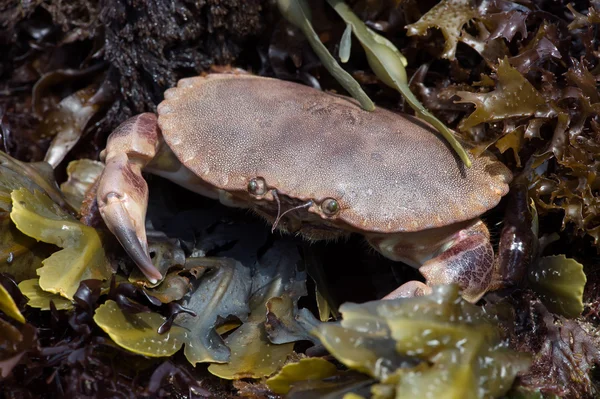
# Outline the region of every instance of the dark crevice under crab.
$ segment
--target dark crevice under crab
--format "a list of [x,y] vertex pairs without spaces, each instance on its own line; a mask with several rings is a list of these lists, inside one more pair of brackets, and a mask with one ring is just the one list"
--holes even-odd
[[[177,87],[165,91],[165,99],[158,107],[158,117],[147,112],[127,120],[111,134],[103,156],[106,166],[100,181],[97,196],[101,214],[107,225],[149,280],[156,282],[162,277],[148,255],[144,223],[149,192],[141,170],[164,177],[192,191],[219,200],[225,205],[250,208],[284,231],[299,234],[311,240],[330,239],[354,233],[363,234],[374,248],[385,256],[419,268],[428,285],[458,283],[466,300],[475,301],[494,286],[494,254],[487,229],[479,216],[496,205],[507,192],[511,172],[489,152],[475,159],[471,168],[467,168],[434,129],[417,119],[378,108],[372,112],[363,111],[353,99],[323,92],[295,83],[248,75],[216,74],[180,80]],[[429,291],[429,286],[412,280],[392,293],[392,297],[418,294]],[[278,215],[293,208],[279,220]]]

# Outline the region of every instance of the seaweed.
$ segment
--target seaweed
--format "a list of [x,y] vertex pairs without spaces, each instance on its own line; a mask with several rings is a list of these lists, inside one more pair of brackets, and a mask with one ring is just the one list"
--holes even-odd
[[89,279],[108,279],[114,272],[105,256],[104,249],[98,231],[82,224],[55,204],[44,194],[38,191],[31,192],[24,188],[12,192],[13,208],[11,212],[11,218],[19,230],[30,237],[62,247],[63,249],[53,254],[42,262],[43,266],[36,272],[40,276],[39,285],[43,290],[60,295],[71,300],[81,281]]
[[363,372],[379,380],[377,389],[397,398],[425,397],[452,398],[500,397],[510,389],[517,374],[526,370],[530,362],[529,356],[511,351],[480,308],[470,304],[460,297],[456,286],[435,286],[432,294],[421,297],[378,301],[361,304],[346,304],[339,308],[344,317],[340,324],[329,323],[320,325],[315,332],[325,346],[337,359],[350,368]]
[[510,331],[511,341],[515,343],[517,347],[525,347],[533,353],[532,364],[528,371],[519,376],[519,386],[533,392],[540,392],[546,397],[553,395],[563,398],[592,398],[598,395],[597,387],[593,380],[592,369],[600,364],[600,353],[596,339],[586,330],[591,326],[553,315],[541,303],[534,303],[521,308],[516,320],[506,320],[505,326],[506,331]]
[[352,27],[352,31],[361,43],[365,51],[369,65],[379,79],[387,85],[399,91],[405,100],[413,109],[418,117],[426,121],[437,129],[458,155],[467,167],[471,167],[471,162],[462,145],[448,128],[423,106],[409,89],[405,68],[407,63],[406,59],[391,42],[384,37],[377,34],[362,23],[345,3],[340,0],[328,0],[329,3],[347,23]]
[[302,382],[307,382],[313,380],[321,380],[336,375],[338,371],[334,364],[324,359],[318,358],[304,358],[296,362],[285,365],[277,374],[267,380],[267,384],[272,391],[279,394],[287,394],[295,383]]
[[122,114],[116,122],[121,122],[128,116],[155,108],[165,89],[174,86],[183,73],[197,74],[208,69],[212,64],[223,65],[230,63],[243,50],[242,43],[256,35],[264,28],[264,16],[260,12],[266,2],[259,0],[249,2],[241,0],[229,0],[213,4],[209,2],[169,1],[158,1],[148,8],[145,4],[121,0],[102,8],[99,15],[105,31],[105,56],[118,73],[117,84],[125,101],[114,105]]
[[96,181],[104,169],[104,165],[100,162],[86,159],[74,161],[69,163],[66,170],[68,179],[59,186],[64,195],[66,200],[73,209],[80,213],[87,192]]
[[361,105],[365,110],[372,111],[375,107],[374,103],[364,92],[356,80],[339,66],[337,62],[322,43],[310,23],[310,15],[307,3],[303,0],[279,0],[277,3],[280,11],[288,20],[302,31],[323,64],[336,79]]
[[245,319],[248,312],[246,301],[250,288],[247,282],[249,275],[247,268],[231,259],[207,259],[203,262],[214,267],[214,273],[205,276],[195,288],[183,298],[182,306],[189,310],[175,318],[175,323],[169,322],[167,332],[161,334],[162,326],[167,324],[167,318],[147,308],[147,312],[130,316],[115,301],[110,301],[101,306],[94,317],[97,324],[119,345],[135,353],[156,357],[162,357],[174,354],[185,344],[184,354],[192,365],[204,362],[228,362],[230,351],[215,330],[219,317],[226,317],[232,315]]
[[557,314],[572,318],[578,317],[583,312],[583,297],[584,287],[587,280],[583,270],[583,266],[573,259],[569,259],[562,255],[543,257],[529,269],[529,283],[532,289],[538,294],[549,310]]
[[[369,65],[379,79],[387,85],[399,91],[421,119],[425,120],[434,126],[450,144],[467,167],[471,167],[471,162],[460,142],[456,139],[451,131],[422,105],[409,89],[405,68],[407,60],[390,41],[371,30],[361,21],[342,0],[328,0],[329,3],[344,20],[347,25],[346,32],[350,31],[359,39],[365,51]],[[365,110],[370,111],[374,110],[374,105],[356,81],[346,72],[342,69],[317,36],[311,25],[307,4],[303,1],[293,1],[281,0],[277,2],[281,13],[291,22],[301,28],[312,47],[328,70],[341,85],[358,101]],[[342,42],[340,49],[349,53],[349,40],[347,36]]]
[[[416,354],[398,356],[396,338],[370,325],[361,332],[328,321],[340,302],[374,300],[411,277],[413,272],[368,252],[356,236],[345,242],[309,245],[300,262],[317,281],[308,281],[307,297],[286,294],[270,297],[256,288],[259,280],[271,274],[258,271],[273,244],[282,239],[243,211],[226,209],[152,178],[148,230],[166,232],[151,239],[156,262],[165,269],[166,280],[157,287],[140,286],[127,259],[106,233],[94,207],[93,173],[75,176],[59,190],[54,180],[65,182],[67,162],[53,161],[56,170],[41,162],[61,124],[50,121],[52,115],[82,117],[77,125],[65,125],[76,145],[60,146],[64,161],[97,158],[111,129],[132,114],[155,109],[165,90],[181,78],[206,72],[240,68],[262,75],[294,80],[325,90],[340,91],[298,29],[283,21],[274,2],[229,0],[223,1],[157,0],[152,2],[75,0],[70,2],[3,2],[0,7],[0,149],[17,159],[0,154],[0,263],[2,291],[0,319],[0,377],[4,393],[10,397],[167,397],[193,395],[204,397],[272,397],[266,378],[225,381],[208,373],[206,366],[191,367],[182,349],[168,358],[137,355],[116,344],[94,321],[94,313],[102,314],[109,307],[125,320],[153,319],[148,337],[158,340],[181,333],[179,321],[199,327],[194,340],[215,339],[210,349],[224,360],[236,358],[236,365],[221,363],[233,378],[259,376],[243,366],[245,356],[233,357],[225,344],[251,341],[248,349],[283,348],[275,365],[287,364],[275,378],[284,378],[276,390],[290,398],[385,398],[430,386],[430,377],[453,375],[457,377],[444,394],[474,386],[460,381],[480,381],[481,368],[448,362],[443,349],[437,358]],[[343,67],[377,105],[397,111],[413,112],[386,83],[385,73],[396,72],[428,110],[478,151],[491,150],[518,175],[508,199],[484,216],[495,240],[500,232],[500,279],[506,288],[486,295],[475,312],[491,315],[483,325],[450,324],[468,340],[482,335],[500,351],[488,353],[495,364],[510,368],[527,362],[506,347],[531,354],[531,368],[520,372],[506,398],[592,398],[598,396],[598,279],[597,253],[600,249],[599,182],[599,103],[598,2],[495,1],[355,1],[348,2],[348,9],[369,34],[362,37],[328,5],[309,1],[312,26],[328,53],[343,59]],[[73,222],[79,209],[83,223],[98,233],[112,266],[119,272],[109,281],[74,279],[70,299],[43,290],[35,271],[57,247],[23,235],[10,219],[13,191],[24,188]],[[229,299],[244,301],[236,317],[209,311],[200,298],[203,291],[210,293],[234,265],[242,265],[246,288]],[[398,50],[402,67],[376,72],[373,48],[363,48],[369,37],[378,37],[388,50]],[[359,339],[355,353],[340,345],[329,353],[311,330],[329,327],[341,341]],[[65,103],[78,99],[88,115],[60,112]],[[414,343],[422,332],[417,324],[400,323],[413,334],[397,342]],[[345,325],[351,324],[359,305],[344,305]],[[372,365],[378,360],[389,377],[385,381]],[[372,308],[360,317],[382,320]],[[349,371],[339,360],[365,372]],[[210,259],[218,258],[225,266],[212,265]],[[351,364],[353,353],[364,362]],[[295,284],[304,279],[296,269]],[[26,320],[20,324],[15,308]],[[557,271],[574,278],[558,278]],[[260,358],[250,355],[248,365]]]
[[19,282],[36,276],[36,271],[42,264],[42,260],[48,257],[52,251],[51,246],[40,243],[19,231],[10,219],[10,212],[13,208],[11,194],[14,190],[23,187],[30,190],[44,191],[60,204],[66,204],[63,194],[59,191],[53,178],[49,176],[45,168],[46,164],[28,164],[17,161],[4,153],[0,152],[0,271],[9,273]]
[[43,116],[43,121],[38,128],[44,132],[39,136],[49,137],[53,137],[45,156],[44,161],[55,167],[62,161],[67,154],[77,143],[81,138],[89,122],[102,108],[108,99],[94,100],[97,90],[94,84],[72,94],[63,99],[56,107]]
[[266,251],[262,257],[258,259],[252,281],[252,293],[249,299],[250,313],[247,318],[239,328],[225,338],[225,344],[231,349],[231,356],[227,364],[214,364],[209,366],[208,371],[215,375],[226,379],[261,378],[273,374],[284,364],[288,356],[292,354],[295,339],[286,342],[282,340],[272,340],[270,334],[277,338],[278,332],[271,330],[267,334],[265,314],[272,300],[278,298],[287,298],[292,300],[285,302],[288,306],[283,309],[284,314],[293,312],[300,296],[306,295],[305,280],[305,274],[297,271],[297,266],[300,260],[295,242],[278,241]]
[[440,29],[445,39],[445,45],[442,57],[450,59],[455,59],[456,48],[463,30],[463,26],[473,19],[480,15],[474,4],[471,0],[442,0],[425,14],[416,22],[407,26],[407,35],[424,35],[428,29],[434,27]]
[[501,121],[510,118],[529,116],[542,117],[550,117],[554,111],[547,101],[518,71],[511,67],[507,58],[499,61],[497,72],[498,81],[495,86],[495,90],[487,93],[472,93],[461,91],[455,93],[462,98],[459,102],[473,102],[476,106],[475,111],[461,121],[458,127],[462,130],[467,130],[481,123]]
[[195,291],[187,295],[182,301],[182,305],[194,311],[196,315],[183,314],[176,320],[177,324],[190,332],[184,353],[189,362],[194,365],[203,362],[227,362],[230,357],[230,350],[214,329],[219,319],[231,315],[246,321],[249,310],[249,305],[247,301],[249,297],[251,288],[250,269],[239,262],[232,259],[214,259],[219,266],[213,273],[202,278],[198,287]]
[[49,310],[54,309],[58,310],[73,309],[73,302],[57,294],[45,291],[39,286],[39,279],[30,279],[21,281],[18,286],[20,291],[27,299],[27,305],[33,308],[37,308],[43,310]]
[[131,352],[152,357],[166,357],[174,354],[180,349],[185,340],[186,330],[178,326],[172,326],[165,335],[158,332],[160,326],[165,323],[166,319],[157,313],[152,312],[129,315],[122,311],[115,301],[109,300],[95,310],[94,320],[111,338],[115,343]]
[[0,310],[9,317],[23,324],[26,322],[24,316],[22,315],[13,298],[8,291],[4,286],[5,285],[0,284]]
[[[265,28],[264,0],[243,1],[229,0],[214,4],[210,2],[172,1],[155,1],[151,7],[132,1],[103,2],[80,0],[73,2],[5,2],[0,13],[0,49],[5,56],[0,63],[0,75],[4,79],[0,89],[0,114],[3,150],[21,159],[41,160],[49,145],[48,137],[40,136],[41,113],[27,113],[31,101],[36,102],[36,110],[43,113],[107,73],[102,86],[106,101],[99,121],[83,133],[93,133],[93,139],[78,146],[77,151],[97,156],[109,132],[129,116],[147,110],[154,109],[164,90],[174,85],[181,77],[207,70],[214,64],[228,64],[243,52],[243,43],[256,37]],[[47,87],[44,91],[32,90],[36,84]],[[62,81],[63,85],[47,84]],[[97,108],[97,104],[89,104],[91,108]]]

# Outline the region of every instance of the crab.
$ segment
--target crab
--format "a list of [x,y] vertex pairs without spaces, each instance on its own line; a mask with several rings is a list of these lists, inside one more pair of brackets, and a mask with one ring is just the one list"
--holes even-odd
[[310,240],[336,239],[354,233],[362,234],[372,247],[388,258],[419,268],[427,283],[410,280],[387,297],[418,295],[429,292],[432,285],[458,283],[466,300],[475,301],[493,287],[496,264],[488,230],[479,217],[497,204],[507,192],[512,176],[510,171],[489,152],[472,159],[472,168],[467,168],[443,139],[433,128],[418,119],[379,108],[371,112],[363,111],[354,99],[320,91],[300,84],[246,74],[213,74],[180,80],[176,88],[167,89],[156,113],[144,113],[128,119],[112,133],[101,156],[106,166],[98,186],[97,197],[100,213],[106,224],[147,278],[156,284],[162,277],[149,258],[145,228],[148,188],[141,171],[162,176],[194,192],[216,199],[228,206],[250,208],[284,232],[297,233]]

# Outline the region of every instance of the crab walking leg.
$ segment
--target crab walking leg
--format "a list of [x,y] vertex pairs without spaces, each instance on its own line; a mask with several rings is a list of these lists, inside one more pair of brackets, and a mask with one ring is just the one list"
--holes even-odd
[[438,256],[424,263],[418,270],[426,278],[428,286],[455,283],[461,287],[463,298],[473,303],[477,301],[491,288],[495,265],[493,248],[490,242],[489,232],[483,221],[478,221],[471,229],[458,231],[456,239],[449,248]]
[[100,214],[108,227],[150,282],[155,283],[161,279],[162,275],[153,264],[148,253],[145,225],[145,221],[148,199],[148,186],[142,175],[142,169],[155,157],[161,142],[156,115],[149,113],[144,113],[131,118],[120,125],[109,137],[106,148],[101,155],[106,165],[100,180],[97,195]]
[[[411,281],[401,286],[385,297],[387,299],[402,297],[424,295],[432,291],[430,286],[455,283],[459,285],[462,291],[462,297],[471,302],[476,302],[492,287],[493,275],[495,265],[493,249],[489,241],[489,232],[482,220],[475,220],[453,234],[444,237],[445,229],[440,229],[416,233],[403,233],[402,247],[395,245],[397,240],[392,237],[386,238],[369,238],[369,242],[382,254],[391,259],[403,261],[412,266],[418,267],[420,272],[426,279],[427,285],[416,281]],[[411,240],[406,239],[407,235],[416,234],[422,239],[423,234],[431,234],[429,246],[410,246]],[[438,254],[430,259],[423,255],[427,252]]]

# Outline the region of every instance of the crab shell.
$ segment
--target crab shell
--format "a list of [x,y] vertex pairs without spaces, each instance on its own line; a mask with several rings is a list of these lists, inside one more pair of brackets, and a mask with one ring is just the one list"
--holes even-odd
[[[184,165],[209,185],[251,202],[272,200],[269,189],[300,202],[312,201],[309,211],[333,222],[338,226],[352,231],[382,233],[412,232],[445,226],[475,218],[495,206],[506,192],[512,176],[509,170],[491,154],[486,152],[474,160],[471,168],[466,168],[448,144],[432,127],[413,117],[398,114],[379,108],[372,112],[363,111],[354,99],[330,94],[290,82],[247,75],[211,75],[181,80],[176,88],[165,91],[165,99],[158,107],[158,120],[165,142]],[[248,182],[255,178],[263,178],[268,188],[266,195],[258,196],[248,193]],[[333,216],[324,213],[319,204],[329,198],[337,199],[340,210]]]

